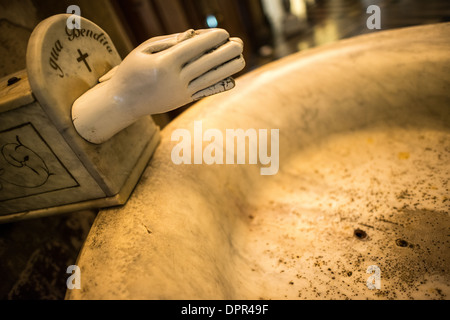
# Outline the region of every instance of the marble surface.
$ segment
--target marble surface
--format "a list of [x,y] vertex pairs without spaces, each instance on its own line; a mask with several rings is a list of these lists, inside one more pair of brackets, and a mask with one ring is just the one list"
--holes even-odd
[[100,83],[89,90],[78,98],[74,103],[72,109],[72,115],[73,123],[78,133],[88,141],[97,144],[103,143],[144,116],[168,112],[204,97],[232,89],[235,83],[230,77],[244,68],[245,64],[242,54],[243,44],[239,38],[231,38],[226,30],[217,29],[191,30],[176,34],[151,38],[140,45],[135,49],[118,65],[100,79]]
[[12,221],[32,217],[43,216],[31,211],[42,209],[44,214],[49,208],[107,197],[57,130],[39,103],[35,102],[0,114],[0,144],[1,148],[0,165],[1,170],[0,179],[0,222]]
[[136,168],[142,153],[151,143],[152,138],[157,136],[159,130],[149,116],[143,117],[135,123],[118,134],[112,139],[100,145],[95,145],[88,142],[79,135],[73,126],[71,114],[72,106],[75,100],[98,83],[98,79],[122,61],[110,38],[105,31],[91,21],[81,17],[81,29],[68,30],[66,24],[69,14],[59,14],[51,17],[41,22],[34,30],[30,38],[27,49],[27,67],[28,77],[33,94],[52,122],[108,197],[116,196]]
[[102,145],[94,145],[81,138],[72,124],[71,111],[74,100],[97,83],[99,78],[112,68],[120,63],[121,59],[108,35],[100,28],[88,20],[81,17],[81,29],[71,29],[65,24],[70,15],[59,14],[42,21],[34,30],[29,41],[27,51],[27,70],[13,74],[9,80],[3,79],[0,91],[0,223],[29,218],[102,207],[121,205],[125,203],[146,166],[159,141],[159,130],[150,116],[144,116]]
[[28,76],[25,70],[21,70],[0,79],[0,112],[4,112],[10,110],[29,104],[35,101],[35,99],[32,94],[30,86],[28,80]]
[[[101,211],[97,217],[77,261],[81,271],[82,281],[80,290],[67,291],[66,299],[402,299],[448,299],[450,292],[450,254],[448,242],[449,212],[448,208],[450,96],[449,23],[382,32],[354,38],[293,55],[254,71],[237,80],[235,90],[199,102],[162,130],[162,141],[126,206]],[[280,129],[280,167],[277,175],[260,176],[259,165],[173,165],[170,152],[176,143],[170,140],[173,130],[183,127],[192,133],[194,121],[203,120],[203,129]],[[369,290],[365,283],[371,275],[365,272],[374,265],[380,268],[381,289]]]

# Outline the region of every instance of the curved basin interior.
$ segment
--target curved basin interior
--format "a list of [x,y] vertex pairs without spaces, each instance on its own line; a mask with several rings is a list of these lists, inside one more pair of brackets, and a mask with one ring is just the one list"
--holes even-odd
[[[81,290],[68,290],[68,299],[343,299],[448,298],[450,293],[449,207],[450,143],[450,23],[381,32],[358,37],[293,55],[258,69],[238,79],[235,90],[201,100],[162,130],[162,141],[128,203],[124,207],[101,210],[77,261],[82,273]],[[170,155],[177,142],[170,139],[175,129],[187,129],[194,138],[194,121],[202,121],[203,132],[213,127],[225,135],[226,129],[279,129],[279,171],[273,175],[261,175],[261,164],[189,164],[174,165]],[[370,290],[367,285],[369,266],[378,267],[381,287]]]

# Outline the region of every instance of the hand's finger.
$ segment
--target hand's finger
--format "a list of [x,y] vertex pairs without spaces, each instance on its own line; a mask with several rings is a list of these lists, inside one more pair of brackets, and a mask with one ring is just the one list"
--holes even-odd
[[236,37],[232,37],[231,36],[230,41],[233,41],[241,44],[241,46],[244,46],[244,43],[240,38]]
[[193,37],[195,34],[195,32],[192,28],[182,33],[178,33],[165,36],[154,37],[146,41],[137,47],[136,49],[142,52],[151,54],[163,51],[177,44],[178,43],[186,40]]
[[217,68],[210,71],[194,80],[189,83],[188,88],[191,92],[197,92],[203,89],[211,86],[218,82],[222,79],[224,79],[238,72],[244,68],[245,62],[242,55],[237,58],[233,59]]
[[228,32],[222,29],[212,29],[207,32],[202,33],[184,41],[173,47],[171,49],[174,55],[174,57],[180,64],[182,66],[188,63],[206,53],[206,52],[214,49],[225,43],[228,40],[229,36]]
[[182,78],[190,81],[204,74],[212,69],[217,67],[226,62],[241,55],[243,51],[243,45],[242,41],[237,41],[233,39],[225,44],[214,50],[202,56],[198,59],[189,64],[182,69],[181,74]]
[[144,53],[149,54],[155,54],[162,51],[166,50],[172,47],[178,43],[176,38],[171,38],[162,41],[158,41],[150,44],[145,48],[141,51]]
[[184,32],[179,34],[176,41],[181,42],[191,38],[195,36],[195,31],[196,30],[190,29]]
[[[205,33],[210,32],[214,30],[220,30],[220,28],[211,28],[207,29],[199,29],[195,30],[195,35],[200,35]],[[234,41],[239,42],[243,45],[244,44],[242,40],[240,38],[236,37],[230,37],[229,40],[233,40]]]
[[174,34],[163,36],[154,37],[147,40],[142,43],[137,47],[133,50],[139,51],[143,51],[144,50],[153,44],[158,43],[175,40],[174,42],[176,42],[176,40],[179,35],[179,33],[175,34]]
[[221,29],[219,28],[209,28],[207,29],[199,29],[195,30],[195,34],[198,35],[213,31],[214,30]]
[[233,78],[229,77],[219,82],[214,85],[209,87],[194,94],[192,97],[194,101],[198,100],[202,98],[216,94],[222,92],[230,90],[235,87],[235,83]]

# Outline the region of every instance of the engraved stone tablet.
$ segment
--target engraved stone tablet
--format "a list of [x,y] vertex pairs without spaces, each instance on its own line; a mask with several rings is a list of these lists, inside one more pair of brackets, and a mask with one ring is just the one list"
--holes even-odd
[[20,198],[35,194],[37,194],[69,188],[78,187],[78,183],[72,175],[58,158],[51,148],[34,127],[32,123],[25,123],[25,124],[0,132],[0,195],[0,201],[9,199]]
[[[82,18],[79,30],[67,28],[67,20],[71,15],[61,14],[46,19],[36,27],[30,38],[27,50],[27,69],[3,80],[0,86],[0,222],[89,208],[123,204],[131,193],[159,140],[159,128],[155,125],[150,116],[143,118],[101,145],[91,144],[79,136],[72,124],[71,113],[72,104],[80,96],[98,83],[98,79],[122,61],[107,33],[89,20]],[[14,81],[7,81],[14,76]]]

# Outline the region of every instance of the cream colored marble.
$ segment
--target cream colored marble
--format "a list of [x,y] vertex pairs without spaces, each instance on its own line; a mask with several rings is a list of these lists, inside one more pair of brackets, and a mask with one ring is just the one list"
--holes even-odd
[[[26,70],[22,70],[0,79],[0,113],[2,113],[33,102],[36,101],[32,94],[30,86],[28,81],[27,76]],[[14,78],[21,79],[17,81],[17,85],[12,85],[8,86],[8,80]]]
[[159,141],[159,129],[149,116],[143,117],[101,145],[95,145],[80,137],[73,125],[71,115],[72,103],[90,88],[98,84],[98,79],[122,61],[108,35],[91,21],[81,18],[81,30],[68,30],[66,23],[70,15],[63,14],[51,17],[41,22],[34,30],[29,40],[27,51],[27,70],[10,75],[21,79],[15,82],[4,78],[0,88],[0,223],[78,210],[124,204],[130,195]]
[[95,145],[87,141],[79,135],[73,125],[71,114],[72,106],[75,100],[98,83],[99,79],[113,68],[121,63],[120,57],[106,32],[89,20],[81,17],[81,29],[67,30],[66,23],[70,15],[66,14],[60,14],[48,18],[40,23],[33,32],[30,38],[27,50],[27,67],[28,77],[33,94],[57,129],[77,155],[83,164],[108,196],[113,196],[117,195],[130,176],[131,172],[135,171],[141,156],[146,148],[153,147],[152,139],[158,136],[159,130],[149,116],[143,117],[108,141],[100,145]]
[[[419,298],[448,299],[450,292],[450,258],[448,232],[450,224],[448,198],[450,134],[450,23],[374,33],[293,55],[254,71],[237,80],[235,90],[200,101],[162,131],[162,141],[126,206],[100,211],[77,262],[81,269],[81,289],[67,292],[67,299],[406,299]],[[185,128],[191,131],[195,120],[203,120],[203,129],[280,128],[280,168],[277,175],[261,176],[258,165],[173,165],[170,155],[175,143],[169,138],[176,128]],[[365,272],[373,264],[381,269],[381,290],[369,290],[365,283],[370,275]]]

